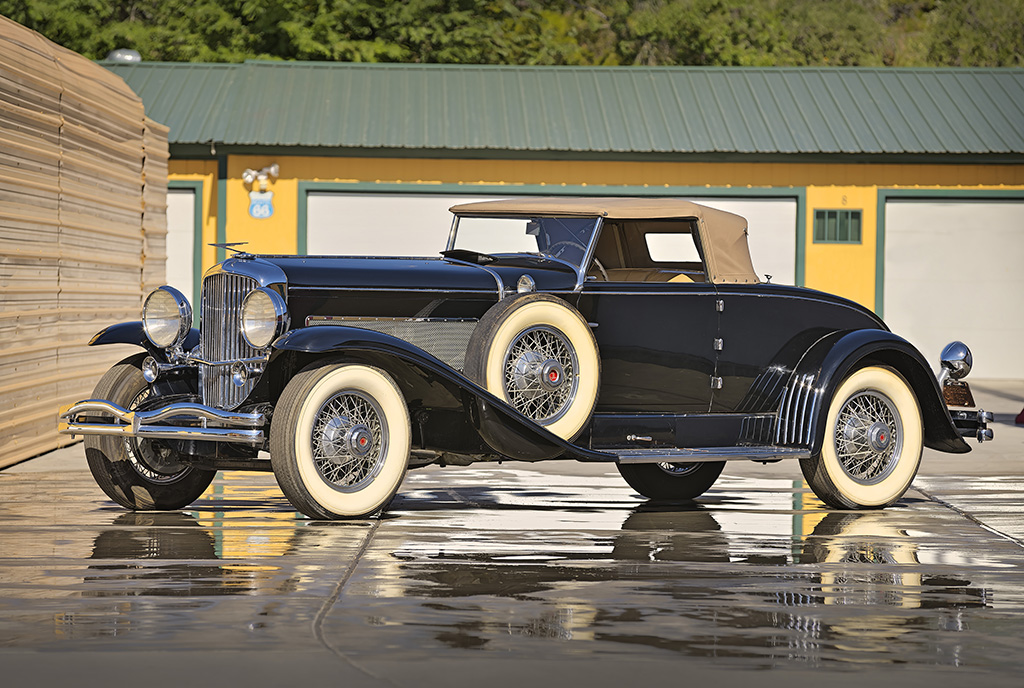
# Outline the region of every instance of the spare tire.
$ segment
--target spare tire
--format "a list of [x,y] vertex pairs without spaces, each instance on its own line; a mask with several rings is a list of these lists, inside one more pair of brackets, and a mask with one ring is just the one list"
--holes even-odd
[[597,399],[600,375],[600,360],[596,341],[585,319],[565,301],[549,294],[533,293],[508,297],[491,307],[480,320],[469,341],[464,371],[467,376],[524,415],[563,439],[572,440],[581,432],[590,420]]

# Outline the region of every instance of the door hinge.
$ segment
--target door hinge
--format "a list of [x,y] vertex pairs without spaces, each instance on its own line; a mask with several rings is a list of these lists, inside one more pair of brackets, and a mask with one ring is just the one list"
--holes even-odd
[[716,311],[719,312],[724,312],[724,301],[720,299],[719,299],[717,300],[716,301]]
[[718,351],[722,351],[724,344],[723,339],[717,337],[714,341],[714,350]]
[[723,385],[723,378],[719,377],[711,377],[711,385],[712,389],[718,390],[722,389]]

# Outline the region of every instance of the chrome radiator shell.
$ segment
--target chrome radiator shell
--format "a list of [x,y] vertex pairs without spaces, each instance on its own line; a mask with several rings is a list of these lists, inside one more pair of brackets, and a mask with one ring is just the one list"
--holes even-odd
[[230,363],[242,359],[258,357],[261,352],[248,345],[241,336],[241,311],[242,301],[249,292],[260,286],[259,281],[251,277],[225,272],[207,275],[203,282],[200,325],[202,358],[208,363],[199,365],[200,386],[203,404],[217,408],[231,410],[237,408],[253,389],[259,379],[254,375],[241,386],[235,385],[232,379]]

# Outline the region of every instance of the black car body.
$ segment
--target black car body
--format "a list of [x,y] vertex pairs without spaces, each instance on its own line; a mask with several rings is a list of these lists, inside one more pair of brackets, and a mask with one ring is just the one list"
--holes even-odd
[[117,364],[98,386],[95,397],[62,409],[61,432],[86,436],[88,460],[98,482],[112,499],[132,509],[179,509],[199,496],[217,469],[273,470],[285,494],[299,510],[316,519],[364,516],[385,509],[409,467],[503,459],[530,461],[557,459],[615,463],[636,491],[652,499],[693,499],[713,484],[726,460],[797,459],[816,494],[835,508],[884,507],[900,498],[915,476],[923,446],[954,453],[970,451],[963,437],[991,438],[987,413],[975,410],[963,377],[970,369],[970,352],[961,344],[949,347],[938,380],[917,350],[866,309],[848,300],[804,288],[760,283],[750,262],[744,218],[676,199],[528,199],[459,205],[447,248],[438,258],[392,258],[235,255],[204,275],[199,330],[191,328],[191,307],[179,292],[164,286],[148,298],[142,322],[115,324],[96,335],[91,344],[134,343],[146,351]]

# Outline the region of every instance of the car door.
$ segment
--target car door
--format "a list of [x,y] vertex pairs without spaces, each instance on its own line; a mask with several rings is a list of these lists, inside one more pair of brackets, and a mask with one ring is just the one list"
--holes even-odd
[[587,282],[580,297],[578,308],[591,325],[601,353],[601,383],[596,412],[609,414],[668,414],[709,413],[712,400],[711,380],[716,362],[714,343],[718,326],[715,285],[700,283]]

